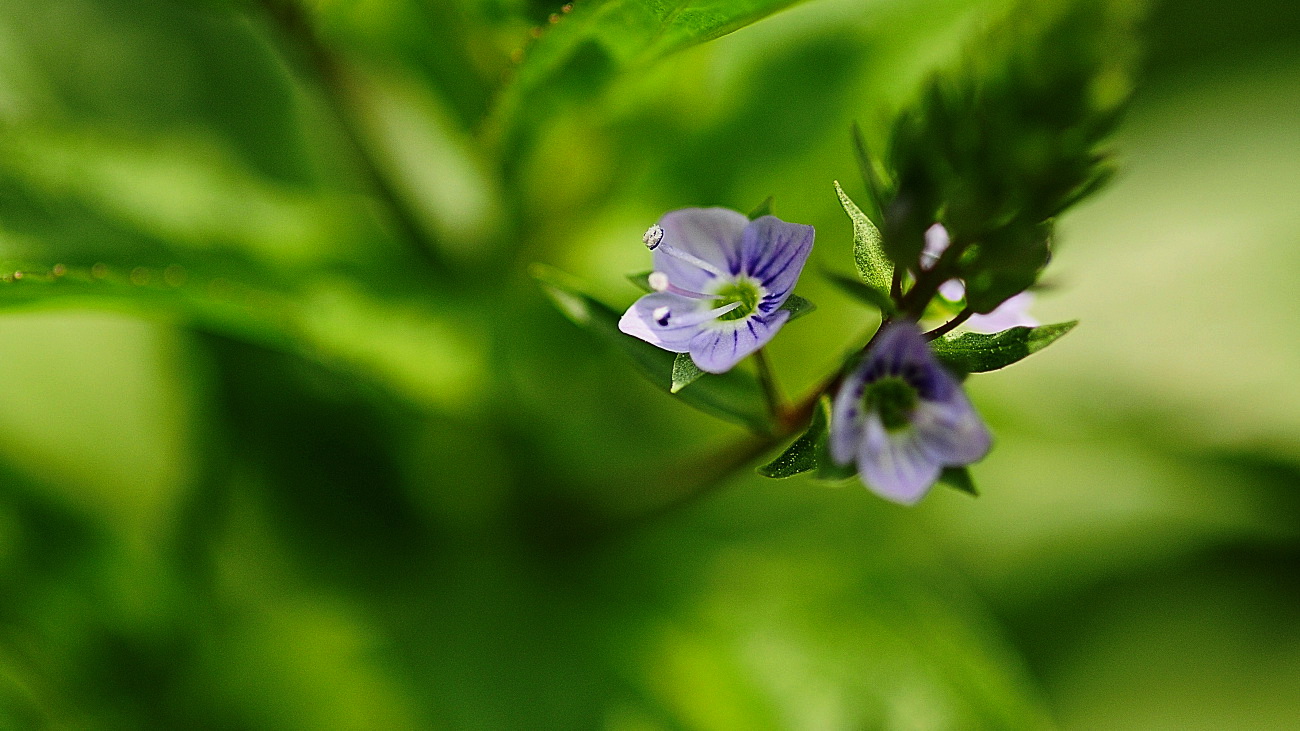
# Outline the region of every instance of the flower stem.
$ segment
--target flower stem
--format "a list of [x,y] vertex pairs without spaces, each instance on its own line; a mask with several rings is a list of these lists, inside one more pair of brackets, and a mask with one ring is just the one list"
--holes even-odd
[[783,414],[784,400],[775,378],[774,371],[768,359],[764,348],[759,348],[753,355],[759,381],[763,390],[770,414],[773,418],[779,420]]
[[[676,490],[673,495],[657,505],[618,517],[605,526],[604,535],[616,535],[652,522],[693,504],[724,486],[739,472],[792,436],[806,428],[822,395],[835,392],[843,379],[843,373],[837,370],[812,389],[800,400],[777,412],[772,433],[750,435],[699,461],[679,474],[691,476],[686,485]],[[867,350],[891,320],[887,317],[862,348]],[[760,374],[766,372],[770,375],[770,368],[760,365]],[[757,360],[766,364],[766,359],[760,356]],[[755,355],[762,354],[761,348]]]
[[931,341],[943,336],[968,320],[975,313],[972,309],[968,307],[964,309],[950,321],[930,331],[926,332],[923,336],[926,340]]

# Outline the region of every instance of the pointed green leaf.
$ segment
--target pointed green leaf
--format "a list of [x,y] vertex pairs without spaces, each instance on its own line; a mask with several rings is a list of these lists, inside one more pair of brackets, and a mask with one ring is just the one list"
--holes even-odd
[[[535,264],[531,269],[532,274],[559,309],[573,322],[591,331],[623,352],[654,385],[671,392],[676,354],[661,349],[623,333],[618,328],[620,313],[582,291],[581,286],[574,278],[549,266]],[[706,413],[740,424],[760,433],[770,432],[771,426],[761,387],[753,375],[737,369],[724,374],[706,374],[698,379],[691,388],[676,394],[682,401]]]
[[834,181],[834,187],[843,208],[852,221],[854,241],[853,251],[856,264],[861,278],[877,290],[889,292],[893,271],[893,267],[883,250],[881,235],[878,229],[853,201],[847,196],[838,181]]
[[780,309],[790,311],[790,316],[788,322],[792,322],[797,319],[813,312],[817,309],[816,305],[811,301],[797,295],[791,294],[787,299]]
[[881,174],[869,152],[864,138],[860,128],[856,122],[852,125],[851,132],[855,156],[862,177],[868,193],[866,215],[874,222],[880,222],[882,218],[881,201],[887,200],[888,196],[885,184],[881,178]]
[[705,375],[705,372],[698,368],[688,353],[679,353],[674,360],[672,368],[670,393],[676,394],[688,385]]
[[748,219],[753,220],[768,215],[772,215],[772,205],[774,200],[774,196],[769,196],[748,214]]
[[832,272],[824,272],[825,276],[834,284],[847,294],[885,314],[892,314],[895,310],[895,304],[887,294],[855,278]]
[[778,479],[814,471],[813,477],[818,480],[839,482],[857,475],[856,465],[841,466],[834,463],[829,453],[828,428],[831,416],[831,401],[829,396],[821,396],[815,409],[808,429],[775,459],[757,469],[758,475]]
[[938,482],[970,495],[978,497],[979,494],[967,467],[950,467],[944,469],[939,477]]
[[759,475],[776,479],[785,478],[812,471],[818,468],[818,457],[827,438],[828,413],[819,404],[813,414],[810,425],[806,431],[775,459],[757,469]]
[[966,333],[941,337],[932,343],[932,349],[941,362],[953,370],[962,373],[980,373],[999,369],[1012,364],[1046,347],[1074,328],[1078,320],[1037,327],[1016,327],[993,334]]

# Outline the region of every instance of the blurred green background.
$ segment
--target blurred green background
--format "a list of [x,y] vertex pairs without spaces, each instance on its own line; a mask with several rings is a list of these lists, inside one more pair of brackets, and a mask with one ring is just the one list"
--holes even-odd
[[[1035,312],[1044,322],[1081,318],[1082,326],[1045,354],[968,383],[999,444],[975,471],[981,498],[938,489],[915,510],[885,504],[862,489],[740,475],[690,506],[612,533],[586,530],[603,516],[657,505],[680,489],[684,471],[743,432],[694,412],[648,385],[612,350],[556,313],[526,273],[537,260],[577,274],[620,308],[637,295],[622,275],[648,266],[639,234],[665,210],[697,204],[749,209],[772,194],[778,216],[818,227],[811,271],[850,268],[851,233],[830,181],[862,194],[846,133],[853,119],[877,135],[931,69],[951,63],[975,28],[1007,9],[999,0],[816,0],[795,4],[769,0],[577,3],[572,13],[532,0],[0,0],[0,480],[0,728],[299,729],[504,728],[878,729],[1286,729],[1300,724],[1300,305],[1294,294],[1300,269],[1300,10],[1285,0],[1165,0],[1144,25],[1145,73],[1118,141],[1124,170],[1114,186],[1061,220],[1061,245]],[[784,386],[793,393],[813,385],[873,322],[816,275],[798,287],[821,307],[770,347]]]

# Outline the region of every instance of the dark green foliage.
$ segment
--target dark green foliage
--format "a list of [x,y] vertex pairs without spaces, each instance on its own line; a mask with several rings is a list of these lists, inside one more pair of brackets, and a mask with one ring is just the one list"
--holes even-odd
[[939,483],[943,484],[976,497],[979,495],[973,480],[968,467],[954,468],[950,467],[943,470],[939,478]]
[[884,209],[884,246],[893,262],[914,270],[923,246],[923,232],[938,220],[946,225],[953,243],[945,271],[967,279],[967,301],[976,312],[985,313],[1032,284],[1048,259],[1052,219],[1109,180],[1113,170],[1101,146],[1118,121],[1132,84],[1134,6],[1109,0],[1095,3],[1022,3],[970,47],[961,66],[935,75],[925,86],[914,106],[902,112],[893,127],[887,163],[892,175]]
[[940,361],[951,370],[959,374],[980,373],[1004,368],[1050,345],[1075,327],[1079,321],[1071,321],[1063,323],[1036,327],[1014,327],[995,334],[965,333],[941,337],[932,343],[932,349]]
[[829,409],[820,403],[815,410],[809,427],[775,459],[757,468],[758,474],[771,478],[785,478],[816,470],[820,462],[820,455],[824,452],[828,431]]

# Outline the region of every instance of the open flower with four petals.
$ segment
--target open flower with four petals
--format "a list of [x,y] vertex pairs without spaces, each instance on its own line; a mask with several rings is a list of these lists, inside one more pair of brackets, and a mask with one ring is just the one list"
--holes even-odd
[[655,291],[638,299],[620,320],[619,330],[671,352],[688,353],[701,371],[723,373],[770,341],[791,315],[781,308],[792,292],[814,243],[813,226],[785,222],[769,214],[751,221],[742,213],[722,208],[690,208],[670,212],[646,232],[644,242],[652,250],[655,270],[648,281]]
[[856,462],[865,485],[886,499],[909,505],[918,502],[937,480],[944,468],[964,466],[982,459],[990,449],[993,438],[965,394],[959,382],[939,364],[914,322],[900,322],[885,326],[865,356],[843,383],[833,403],[829,444],[831,458],[840,465]]

